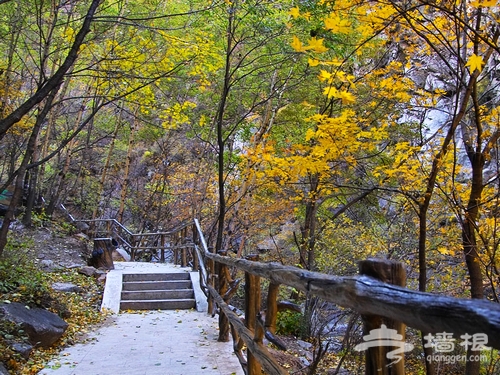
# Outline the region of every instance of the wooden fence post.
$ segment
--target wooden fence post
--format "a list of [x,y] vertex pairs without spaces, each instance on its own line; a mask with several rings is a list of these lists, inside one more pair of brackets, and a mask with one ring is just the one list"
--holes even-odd
[[137,241],[135,236],[134,234],[131,238],[131,261],[134,262],[135,260],[137,249]]
[[196,254],[195,246],[198,246],[200,242],[198,236],[198,234],[197,229],[195,224],[193,224],[191,228],[192,234],[192,240],[193,246],[192,250],[193,264],[193,269],[198,271],[199,267],[199,262],[198,258]]
[[176,233],[174,236],[174,244],[173,251],[174,263],[175,265],[179,265],[179,233]]
[[265,329],[274,334],[276,333],[276,321],[277,317],[278,307],[277,301],[280,284],[271,282],[268,289],[267,304],[267,309],[265,317]]
[[[254,333],[256,341],[262,341],[262,337],[257,331],[257,316],[260,312],[261,296],[260,281],[260,277],[249,273],[245,271],[245,320],[247,328]],[[261,375],[261,365],[247,348],[247,375]],[[245,260],[258,261],[260,257],[256,254],[245,256]]]
[[[217,271],[217,280],[218,284],[217,289],[219,294],[224,298],[228,290],[227,270],[227,266],[219,262],[216,263]],[[220,308],[219,315],[219,333],[218,342],[225,342],[229,341],[229,321],[227,317],[223,312]],[[227,256],[227,250],[221,250],[217,253],[222,256]],[[229,302],[225,300],[224,302]]]
[[165,263],[165,236],[166,235],[162,234],[160,236],[160,247],[161,245],[160,254],[160,261],[161,263]]
[[[208,276],[207,278],[207,282],[208,286],[216,287],[215,286],[215,281],[214,268],[215,264],[214,260],[210,259],[206,259],[206,267]],[[208,314],[214,314],[214,301],[213,297],[209,293],[207,304],[208,302],[208,306],[207,308]],[[214,248],[209,246],[208,250],[210,253],[214,253]]]
[[112,255],[113,250],[115,249],[118,244],[114,239],[110,238],[94,238],[94,246],[91,259],[90,257],[88,264],[98,268],[110,270],[114,269],[114,265]]
[[[404,287],[406,284],[406,272],[403,264],[399,262],[382,259],[370,259],[359,262],[359,274],[372,277],[384,282]],[[365,375],[404,375],[404,353],[399,354],[403,357],[399,360],[399,362],[388,365],[395,360],[387,358],[387,353],[397,348],[390,346],[374,346],[368,348],[365,355]],[[364,324],[364,335],[368,335],[373,330],[380,329],[383,323],[389,330],[396,330],[400,336],[402,346],[405,342],[405,330],[406,326],[402,323],[375,315],[363,315],[362,317]]]

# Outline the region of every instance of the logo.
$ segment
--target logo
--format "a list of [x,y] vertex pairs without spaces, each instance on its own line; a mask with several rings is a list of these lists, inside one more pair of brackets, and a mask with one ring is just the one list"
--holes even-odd
[[413,350],[414,346],[412,344],[403,342],[403,336],[393,329],[389,329],[386,325],[382,324],[381,328],[370,330],[370,334],[363,336],[364,342],[357,345],[354,349],[357,351],[364,351],[372,347],[396,347],[396,349],[391,351],[386,354],[387,359],[392,360],[387,366],[397,363],[404,357],[400,354]]
[[[387,359],[392,360],[387,366],[397,363],[403,358],[402,353],[408,352],[414,349],[414,345],[403,342],[403,336],[393,329],[389,329],[386,325],[382,324],[380,329],[372,329],[368,335],[363,336],[364,342],[357,345],[354,349],[357,351],[364,351],[372,347],[389,347],[397,349],[389,351],[386,355]],[[427,356],[427,360],[433,362],[442,362],[446,364],[452,364],[461,361],[486,361],[487,357],[482,354],[471,355],[470,357],[463,355],[452,355],[455,349],[455,338],[453,338],[453,333],[443,332],[442,333],[428,334],[422,338],[426,341],[424,348],[433,348],[435,354]],[[476,333],[472,335],[466,334],[459,336],[462,340],[459,345],[463,347],[466,352],[468,348],[475,351],[488,350],[492,349],[486,346],[488,342],[488,336],[483,333]],[[444,355],[439,353],[449,353]]]
[[[425,348],[433,348],[435,353],[427,356],[427,360],[431,362],[442,362],[446,364],[453,364],[458,362],[471,361],[481,361],[483,362],[488,360],[487,356],[480,354],[473,354],[469,356],[465,355],[458,355],[448,354],[454,352],[456,339],[453,337],[453,333],[443,332],[441,333],[436,333],[435,335],[429,334],[423,337],[426,342],[424,345]],[[458,344],[463,347],[466,352],[469,349],[479,352],[482,350],[492,350],[485,345],[488,343],[488,336],[483,333],[476,333],[472,335],[466,334],[459,336],[463,341]],[[449,353],[443,355],[439,353]]]

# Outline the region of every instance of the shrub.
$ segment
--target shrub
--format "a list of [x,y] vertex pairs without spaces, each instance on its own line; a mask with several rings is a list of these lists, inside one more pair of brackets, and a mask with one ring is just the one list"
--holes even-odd
[[303,314],[293,311],[286,310],[284,311],[278,312],[277,317],[276,327],[277,331],[276,333],[282,335],[289,335],[300,336],[301,334],[303,323]]

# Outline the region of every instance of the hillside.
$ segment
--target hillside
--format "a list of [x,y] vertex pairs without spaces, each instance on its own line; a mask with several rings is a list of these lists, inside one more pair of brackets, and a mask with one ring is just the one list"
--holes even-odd
[[[4,257],[0,262],[0,303],[20,302],[27,306],[44,308],[55,313],[65,320],[69,325],[61,340],[49,349],[33,348],[28,342],[24,332],[18,327],[6,322],[0,321],[0,360],[9,370],[11,374],[34,374],[41,369],[49,358],[64,347],[85,339],[85,333],[105,321],[107,315],[100,312],[103,284],[94,277],[89,277],[78,272],[85,262],[89,247],[89,243],[81,234],[64,232],[63,228],[67,230],[69,226],[46,222],[42,227],[26,229],[20,225],[15,225]],[[52,287],[54,283],[75,284],[75,292],[68,293],[55,291]]]

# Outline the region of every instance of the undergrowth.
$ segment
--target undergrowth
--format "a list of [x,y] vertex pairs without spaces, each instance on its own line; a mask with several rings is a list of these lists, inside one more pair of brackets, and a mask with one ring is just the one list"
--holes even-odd
[[[51,272],[44,272],[38,269],[34,261],[30,258],[28,249],[32,243],[32,239],[24,239],[16,238],[10,240],[0,261],[0,303],[8,303],[19,302],[31,308],[36,307],[44,308],[57,314],[66,321],[69,325],[63,337],[49,349],[34,348],[28,359],[24,359],[20,354],[12,350],[9,343],[14,342],[27,342],[26,334],[21,327],[15,324],[0,321],[0,361],[6,365],[11,374],[35,374],[42,369],[47,361],[65,346],[74,344],[82,334],[86,333],[89,327],[103,321],[107,315],[100,312],[100,306],[102,295],[102,286],[98,284],[94,278],[81,275],[74,269],[62,269]],[[83,292],[77,293],[65,293],[52,290],[51,285],[56,282],[63,282],[77,284]]]

